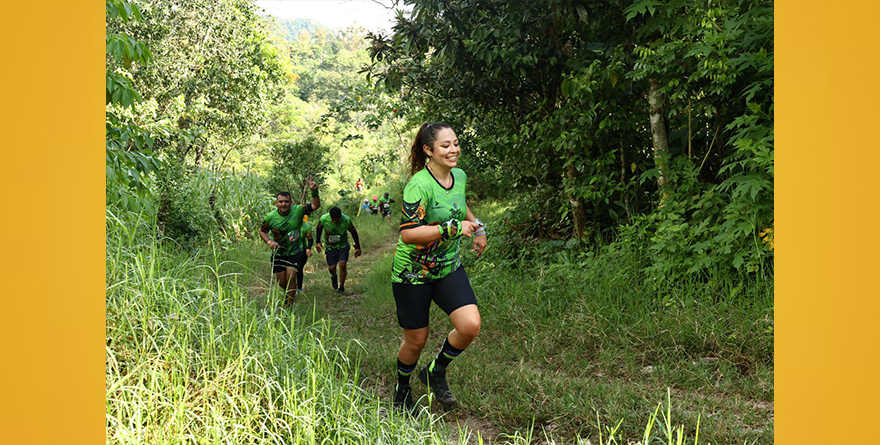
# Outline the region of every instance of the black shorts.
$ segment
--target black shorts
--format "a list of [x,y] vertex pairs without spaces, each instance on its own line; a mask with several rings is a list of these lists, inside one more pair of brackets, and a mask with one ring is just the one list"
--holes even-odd
[[288,267],[298,268],[299,266],[300,255],[282,256],[284,255],[273,255],[273,273],[277,273],[284,272]]
[[464,306],[477,303],[476,297],[463,266],[439,281],[431,283],[418,285],[399,283],[392,283],[392,289],[397,308],[398,324],[405,329],[420,329],[429,326],[429,308],[432,300],[448,315],[457,309]]
[[348,262],[349,257],[350,245],[343,248],[332,250],[326,250],[326,261],[328,266],[332,266],[340,262]]

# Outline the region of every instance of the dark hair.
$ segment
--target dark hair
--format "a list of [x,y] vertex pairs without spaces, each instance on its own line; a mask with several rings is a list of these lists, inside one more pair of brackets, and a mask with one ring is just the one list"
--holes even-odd
[[433,144],[436,140],[436,135],[438,131],[442,129],[451,128],[448,124],[441,122],[427,123],[426,121],[419,129],[414,140],[411,150],[410,160],[411,166],[411,174],[413,175],[423,168],[427,160],[427,156],[422,148],[424,145],[433,148]]
[[334,206],[329,210],[329,214],[331,218],[337,218],[341,217],[342,213],[340,208]]
[[281,191],[276,194],[276,201],[278,197],[283,196],[289,198],[293,199],[292,198],[290,193],[286,191]]

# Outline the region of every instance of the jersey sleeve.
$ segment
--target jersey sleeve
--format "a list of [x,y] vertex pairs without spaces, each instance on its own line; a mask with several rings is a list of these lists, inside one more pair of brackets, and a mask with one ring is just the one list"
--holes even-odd
[[269,233],[270,231],[270,227],[268,219],[268,216],[264,218],[264,219],[260,226],[260,231],[264,232],[265,233]]
[[415,181],[410,181],[405,188],[403,198],[401,223],[400,224],[400,231],[426,225],[426,194],[420,184]]

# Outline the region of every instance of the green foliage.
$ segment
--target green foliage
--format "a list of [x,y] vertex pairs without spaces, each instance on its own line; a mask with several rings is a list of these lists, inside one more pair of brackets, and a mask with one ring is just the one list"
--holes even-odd
[[288,55],[286,62],[290,68],[291,78],[284,101],[276,106],[266,142],[266,152],[271,151],[278,142],[299,141],[314,137],[321,145],[329,148],[330,167],[325,176],[327,190],[352,190],[358,178],[362,178],[368,188],[377,186],[384,187],[396,180],[410,130],[409,125],[403,121],[404,111],[396,98],[374,88],[358,74],[358,70],[369,62],[363,37],[365,31],[359,27],[332,31],[327,29],[299,30],[294,36],[283,29],[290,24],[284,20],[269,21],[273,33],[271,37],[280,54]]
[[[108,203],[116,202],[131,210],[150,208],[149,201],[143,198],[147,193],[146,180],[151,173],[163,167],[163,163],[153,153],[155,139],[144,125],[133,118],[136,103],[143,100],[141,96],[133,87],[131,74],[125,67],[130,67],[135,63],[145,65],[153,61],[151,52],[142,43],[123,33],[112,33],[108,32],[106,36],[106,51],[108,59],[122,66],[112,71],[108,67],[106,78],[106,176],[108,187],[107,197]],[[113,22],[124,22],[144,19],[141,10],[137,5],[116,0],[106,0],[107,20]]]
[[307,179],[311,178],[320,184],[324,182],[326,176],[333,166],[333,160],[330,156],[330,148],[312,137],[295,142],[281,141],[274,143],[271,149],[272,166],[268,180],[269,193],[274,194],[281,191],[287,191],[291,193],[294,203],[303,203],[310,199]]
[[[108,63],[108,72],[124,70],[131,76],[129,81],[144,97],[155,99],[161,111],[182,106],[171,122],[177,129],[158,141],[157,148],[179,161],[199,165],[205,164],[222,165],[231,151],[242,151],[251,137],[259,132],[268,119],[269,103],[278,99],[286,76],[285,67],[268,41],[254,5],[246,0],[198,1],[158,1],[144,0],[138,2],[142,11],[142,19],[135,22],[107,21],[108,34],[123,33],[142,44],[133,47],[136,54],[141,46],[151,48],[152,63],[129,66],[124,61]],[[124,40],[114,39],[115,46],[124,49],[129,47]]]
[[162,170],[156,186],[158,226],[162,235],[171,238],[184,247],[197,248],[218,240],[229,242],[257,237],[256,231],[263,218],[273,207],[274,197],[266,191],[265,180],[255,175],[243,175],[233,176],[190,167],[170,166]]
[[[760,276],[772,275],[772,252],[758,237],[758,232],[769,224],[767,218],[768,206],[749,207],[755,201],[749,198],[737,197],[730,201],[722,186],[699,182],[697,165],[685,158],[676,158],[668,172],[672,185],[657,210],[650,214],[637,217],[633,225],[622,227],[621,239],[644,247],[649,259],[645,270],[654,281],[671,281],[686,275],[696,275],[710,277],[736,275],[740,272],[756,273]],[[769,188],[758,178],[742,179],[741,187]]]
[[[771,1],[738,0],[660,3],[652,1],[573,3],[568,1],[520,2],[414,0],[412,14],[399,16],[393,36],[371,35],[370,80],[393,94],[405,93],[402,100],[417,104],[421,119],[449,121],[459,134],[474,183],[492,184],[491,189],[530,190],[520,198],[520,206],[536,209],[541,218],[522,217],[514,224],[522,239],[560,237],[554,227],[571,227],[576,236],[641,245],[654,263],[646,265],[653,277],[675,280],[683,276],[725,270],[771,273],[759,234],[772,220],[773,184],[773,25]],[[649,82],[657,85],[669,146],[666,157],[655,155],[648,115]],[[542,186],[557,192],[548,207]],[[661,175],[672,182],[661,191],[657,182]]]

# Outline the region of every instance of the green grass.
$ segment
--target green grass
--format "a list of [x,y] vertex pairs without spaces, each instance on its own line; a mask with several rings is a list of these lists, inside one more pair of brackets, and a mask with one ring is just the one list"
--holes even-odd
[[[641,282],[633,260],[627,257],[588,256],[575,260],[563,250],[542,263],[510,264],[493,255],[491,235],[488,253],[477,261],[468,247],[463,259],[480,302],[484,328],[475,343],[450,366],[450,381],[459,397],[460,408],[450,412],[439,411],[452,424],[478,418],[490,434],[510,433],[525,436],[530,431],[550,431],[555,440],[585,438],[598,441],[599,425],[616,425],[623,420],[617,435],[633,442],[642,436],[651,411],[671,390],[673,407],[681,423],[693,428],[700,418],[701,441],[712,443],[772,443],[773,357],[772,328],[772,283],[738,287],[728,284],[682,283],[658,293],[650,283]],[[363,218],[357,224],[364,239],[384,246],[381,254],[350,263],[350,273],[357,277],[347,288],[358,295],[342,299],[331,294],[326,272],[318,272],[317,307],[319,315],[338,324],[341,335],[361,342],[361,374],[374,392],[385,398],[394,378],[395,354],[402,340],[389,283],[392,247],[397,238],[394,229]],[[451,327],[446,315],[432,306],[430,336],[419,365],[430,362]],[[498,204],[486,203],[476,211],[490,226],[507,209]],[[420,384],[415,384],[416,396],[424,392]]]
[[[387,407],[401,338],[389,281],[396,230],[377,216],[364,215],[354,220],[362,239],[364,257],[350,260],[346,296],[333,293],[322,254],[313,255],[306,268],[305,292],[291,311],[280,309],[281,293],[271,281],[268,249],[256,241],[208,243],[198,249],[180,248],[172,240],[158,240],[151,221],[108,215],[107,276],[107,443],[484,443],[677,443],[678,434],[690,443],[773,443],[772,285],[749,285],[682,283],[658,293],[650,283],[640,282],[631,258],[572,255],[563,250],[542,262],[513,265],[492,253],[491,226],[508,209],[496,203],[484,203],[474,211],[490,224],[489,251],[477,261],[468,248],[464,260],[480,303],[484,327],[476,342],[449,367],[449,379],[461,405],[451,411],[428,405],[423,385],[414,381],[415,397],[432,414],[404,420]],[[445,314],[434,306],[431,315],[431,334],[420,365],[432,359],[451,327]]]

